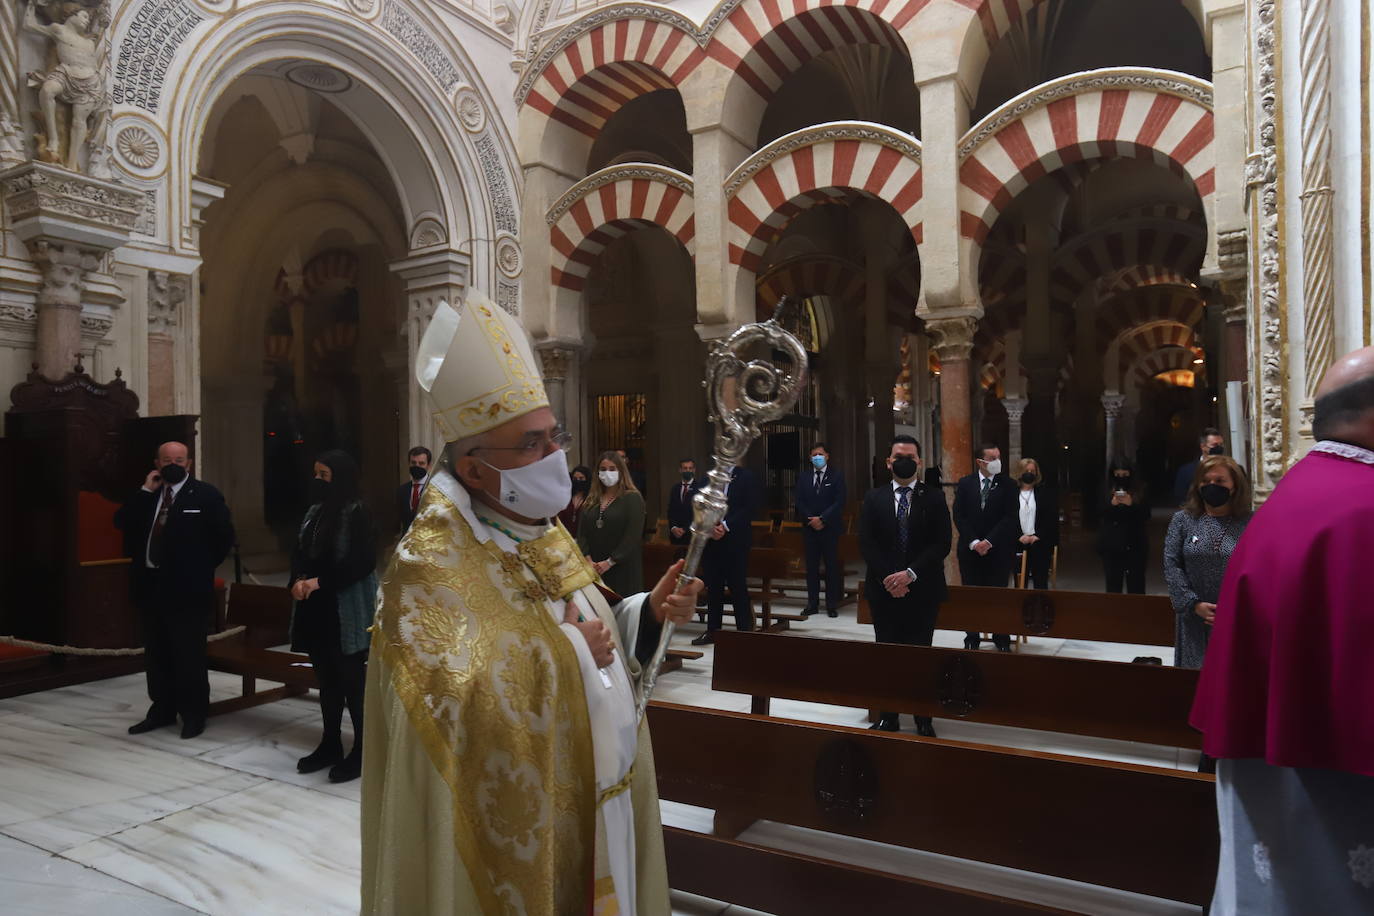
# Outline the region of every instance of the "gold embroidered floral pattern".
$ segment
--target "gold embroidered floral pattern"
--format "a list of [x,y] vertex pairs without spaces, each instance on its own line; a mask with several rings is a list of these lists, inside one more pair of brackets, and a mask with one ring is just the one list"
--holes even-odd
[[570,534],[560,522],[545,534],[535,539],[519,544],[516,548],[520,558],[535,574],[547,595],[553,599],[564,599],[576,591],[596,582],[596,574]]
[[[394,689],[436,770],[443,776],[452,793],[455,847],[486,913],[576,913],[586,908],[595,842],[595,787],[590,728],[580,673],[574,650],[544,607],[542,587],[518,559],[513,565],[493,543],[479,544],[449,498],[431,486],[419,515],[400,544],[383,580],[373,649],[386,663]],[[525,585],[535,585],[537,601]]]

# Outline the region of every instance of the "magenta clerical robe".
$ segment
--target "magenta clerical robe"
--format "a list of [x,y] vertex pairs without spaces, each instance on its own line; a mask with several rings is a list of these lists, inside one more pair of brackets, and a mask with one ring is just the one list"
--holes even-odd
[[1259,758],[1275,766],[1320,768],[1374,776],[1374,453],[1341,443],[1323,442],[1289,471],[1251,522],[1229,562],[1190,720],[1204,735],[1204,751],[1215,758]]

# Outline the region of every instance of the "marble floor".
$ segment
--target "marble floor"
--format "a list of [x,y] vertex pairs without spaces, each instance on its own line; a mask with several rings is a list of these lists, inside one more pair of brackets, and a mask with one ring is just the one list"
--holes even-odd
[[[133,675],[0,701],[0,913],[21,915],[99,913],[104,916],[193,914],[344,914],[358,911],[358,782],[333,786],[322,773],[301,777],[294,761],[314,748],[319,736],[319,706],[310,698],[295,698],[214,718],[202,736],[183,742],[174,728],[131,737],[125,731],[147,708],[142,675]],[[763,822],[745,832],[743,839],[1096,914],[1166,914],[1198,912],[1196,908],[955,859]],[[1173,749],[936,719],[941,738],[982,742],[1168,767],[1194,768],[1197,757]],[[661,679],[657,696],[669,701],[745,712],[749,697],[710,690],[711,650],[704,657]],[[1118,660],[1166,653],[1162,648],[1032,639],[1023,652]],[[774,716],[854,726],[866,725],[862,710],[774,700]],[[792,630],[795,636],[872,640],[871,628],[857,625],[852,604],[836,619],[814,617]],[[677,893],[673,911],[684,916],[744,916],[751,911]],[[665,802],[665,823],[709,831],[711,811]],[[212,699],[237,695],[238,678],[212,672]],[[674,638],[683,648],[702,628],[692,623]],[[962,634],[940,630],[937,645],[959,646]]]

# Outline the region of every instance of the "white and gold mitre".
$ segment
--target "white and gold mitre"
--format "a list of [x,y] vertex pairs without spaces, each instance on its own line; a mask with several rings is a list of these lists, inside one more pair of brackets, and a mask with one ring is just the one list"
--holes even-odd
[[524,331],[515,319],[479,291],[470,290],[459,310],[441,302],[417,349],[416,373],[419,384],[430,396],[435,418],[446,441],[454,441],[476,435],[549,404],[539,367]]

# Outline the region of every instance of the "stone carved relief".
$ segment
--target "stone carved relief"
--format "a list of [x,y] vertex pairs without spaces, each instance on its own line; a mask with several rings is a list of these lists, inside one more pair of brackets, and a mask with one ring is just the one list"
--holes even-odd
[[29,218],[52,214],[88,221],[126,231],[133,231],[144,196],[138,191],[86,179],[80,176],[43,166],[35,166],[29,170],[6,179],[5,201],[12,224]]
[[187,300],[189,293],[189,277],[164,271],[150,270],[148,274],[148,321],[150,334],[169,334],[180,322],[180,306]]
[[519,317],[519,285],[498,279],[496,291],[496,301],[499,306],[513,316]]
[[117,131],[115,148],[121,159],[134,169],[147,170],[153,169],[159,162],[161,155],[161,145],[152,132],[141,126],[132,125]]
[[446,92],[451,92],[462,80],[454,63],[435,40],[404,6],[396,2],[388,2],[382,17],[382,26],[415,55]]
[[518,278],[522,270],[522,253],[518,241],[511,236],[504,236],[497,240],[496,249],[496,262],[498,267],[505,276],[512,279]]
[[455,107],[460,123],[471,133],[480,133],[485,125],[486,121],[486,113],[479,94],[470,87],[464,87],[459,90],[455,100]]
[[83,151],[88,152],[87,171],[103,178],[109,170],[103,154],[111,107],[110,94],[107,87],[108,59],[101,54],[102,36],[110,21],[108,0],[101,0],[98,6],[81,5],[76,7],[53,0],[31,0],[25,8],[23,29],[48,38],[47,69],[27,73],[27,85],[37,92],[38,130],[34,137],[37,160],[55,164],[80,172]]
[[977,319],[970,316],[945,318],[926,317],[925,328],[931,339],[931,346],[941,361],[966,360],[971,356],[974,335],[977,329]]
[[181,45],[205,19],[188,0],[143,0],[121,41],[115,62],[113,96],[114,103],[137,107],[152,114],[158,114],[162,89],[170,67]]
[[371,13],[375,6],[375,0],[348,0],[349,6],[357,13],[361,15],[366,15]]
[[156,237],[158,229],[158,189],[148,189],[143,192],[143,206],[136,219],[132,231],[137,234],[149,237]]
[[1134,70],[1129,72],[1116,71],[1109,74],[1089,74],[1066,77],[1038,87],[1010,107],[996,113],[978,124],[962,141],[959,148],[960,160],[966,158],[987,139],[1013,121],[1020,119],[1025,113],[1060,98],[1101,90],[1139,90],[1180,96],[1211,110],[1213,106],[1213,95],[1210,83],[1182,76],[1172,77],[1146,70]]
[[1257,488],[1261,496],[1270,491],[1286,468],[1286,438],[1285,434],[1286,380],[1282,355],[1283,323],[1281,295],[1278,187],[1276,46],[1278,42],[1275,0],[1260,0],[1252,7],[1255,69],[1255,94],[1259,100],[1257,131],[1258,149],[1247,160],[1246,181],[1253,198],[1250,203],[1258,208],[1259,237],[1256,241],[1257,257],[1252,259],[1257,274],[1259,338],[1256,344],[1259,372],[1258,387],[1260,427],[1259,432],[1260,469],[1265,478]]
[[540,358],[542,374],[545,379],[566,379],[576,354],[572,349],[552,347],[537,350],[538,357]]
[[475,140],[474,144],[487,186],[492,208],[496,230],[516,235],[518,231],[518,219],[514,206],[510,183],[507,176],[505,165],[497,145],[489,133],[483,133]]
[[411,233],[410,247],[412,250],[430,247],[440,244],[447,240],[447,232],[442,224],[438,220],[427,217],[417,222]]

